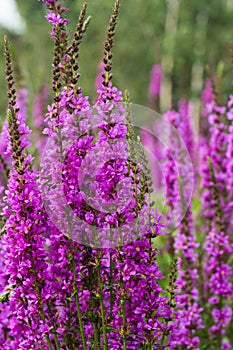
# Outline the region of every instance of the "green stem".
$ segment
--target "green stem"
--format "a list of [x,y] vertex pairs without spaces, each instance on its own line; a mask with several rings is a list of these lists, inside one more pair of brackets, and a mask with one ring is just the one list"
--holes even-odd
[[[41,316],[42,319],[44,324],[45,324],[45,316],[43,308],[43,304],[41,298],[41,297],[37,283],[36,282],[36,287],[35,287],[39,301],[39,304]],[[45,340],[46,339],[49,350],[52,350],[51,342],[48,334],[46,334],[45,336]],[[35,271],[34,272],[35,274]]]
[[77,274],[76,276],[75,262],[73,245],[72,234],[72,228],[69,217],[69,214],[67,214],[67,216],[69,227],[69,235],[70,245],[71,255],[72,275],[73,280],[72,287],[73,291],[75,295],[75,301],[78,317],[80,331],[82,342],[83,350],[87,350],[85,338],[84,328],[83,325],[81,313],[80,304],[77,286],[76,284],[76,280]]
[[110,318],[112,318],[113,304],[113,296],[114,298],[113,291],[113,263],[112,252],[110,252],[110,274],[109,278],[110,294]]
[[[60,350],[60,345],[57,338],[57,332],[56,334],[57,330],[57,326],[55,321],[53,320],[52,322],[54,334],[54,338],[56,350]],[[50,304],[48,304],[48,309],[50,315],[52,311],[50,305]]]
[[[44,311],[44,306],[43,304],[41,295],[37,279],[37,276],[35,264],[32,255],[32,251],[30,251],[30,258],[31,258],[33,274],[35,279],[35,290],[37,294],[39,305],[40,315],[42,320],[44,324],[46,323],[46,319]],[[49,333],[44,335],[46,336],[45,337],[49,350],[53,350],[51,344],[50,338],[49,337]],[[28,240],[29,242],[29,237]]]
[[72,262],[71,260],[72,266],[73,285],[73,290],[75,294],[75,301],[78,317],[79,324],[81,337],[82,341],[83,350],[87,350],[85,338],[84,328],[83,325],[81,313],[80,304],[79,298],[78,291],[76,284],[76,273],[75,264],[73,247],[72,240],[70,240],[71,245],[72,249]]
[[104,341],[103,344],[103,348],[104,350],[108,350],[107,330],[107,329],[105,321],[105,314],[103,298],[103,287],[101,279],[100,266],[100,262],[99,260],[98,269],[98,281],[100,297],[100,301],[101,315],[102,324],[103,336]]
[[100,350],[100,342],[98,330],[97,324],[94,322],[92,322],[94,331],[94,336],[95,346],[95,350]]
[[53,350],[52,349],[51,343],[49,338],[46,334],[46,337],[47,343],[49,350]]
[[[94,312],[96,305],[95,301],[93,297],[92,292],[90,298],[90,303],[93,314],[92,315],[92,323],[94,334],[95,350],[100,350],[100,340],[98,324],[98,319],[96,318],[94,318]],[[92,291],[93,285],[93,268],[90,266],[88,266],[89,284],[88,289],[89,287],[89,291]]]
[[123,326],[123,332],[124,330],[123,339],[123,349],[126,350],[127,350],[126,334],[127,325],[126,314],[126,300],[123,300],[122,309]]
[[[110,252],[110,274],[109,278],[110,294],[110,318],[112,318],[112,314],[114,301],[113,286],[113,267],[114,269],[113,262],[113,254],[114,253]],[[111,228],[110,231],[110,240],[112,244],[113,236],[113,232]]]
[[[127,332],[127,328],[126,309],[126,301],[127,297],[125,291],[124,283],[122,275],[122,272],[121,274],[119,283],[120,285],[120,287],[123,292],[122,298],[121,301],[122,322],[123,328],[120,334],[123,340],[123,350],[127,350],[127,340],[126,336]],[[119,253],[119,256],[119,258],[122,265],[123,265],[124,259],[122,255],[121,257]],[[118,250],[120,253],[120,249],[122,248],[118,248]]]
[[60,347],[56,333],[54,333],[54,338],[55,342],[56,350],[60,350]]

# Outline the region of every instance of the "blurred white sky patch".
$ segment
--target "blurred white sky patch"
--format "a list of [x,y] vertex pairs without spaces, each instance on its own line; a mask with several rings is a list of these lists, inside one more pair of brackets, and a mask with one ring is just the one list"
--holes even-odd
[[20,15],[18,11],[17,6],[15,0],[0,0],[0,25],[10,30],[20,34],[24,31],[25,27],[25,23],[23,19]]

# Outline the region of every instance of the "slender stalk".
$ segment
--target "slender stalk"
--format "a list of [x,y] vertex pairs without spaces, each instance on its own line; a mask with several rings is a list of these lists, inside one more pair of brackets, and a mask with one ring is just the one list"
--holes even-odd
[[94,338],[95,346],[95,350],[100,350],[100,339],[99,330],[98,326],[96,322],[92,322],[94,331]]
[[[36,291],[39,303],[40,316],[44,324],[46,323],[46,319],[44,311],[44,307],[40,291],[37,279],[36,269],[34,261],[32,254],[32,251],[30,251],[30,257],[32,264],[33,273],[35,280],[35,291]],[[51,342],[49,336],[49,331],[46,335],[45,333],[45,339],[46,339],[49,350],[53,350],[52,347]],[[28,240],[29,242],[29,237]]]
[[126,314],[126,300],[123,300],[122,307],[122,311],[123,327],[123,332],[124,330],[123,337],[123,349],[126,350],[127,350],[126,334],[127,325]]
[[[224,228],[222,222],[223,214],[222,212],[220,200],[215,172],[212,160],[209,156],[207,160],[210,172],[210,176],[212,183],[212,190],[213,198],[215,203],[216,225],[218,232],[224,232]],[[220,323],[220,330],[217,337],[217,344],[219,348],[221,347],[222,339],[222,326]],[[222,309],[223,305],[223,300],[222,295],[219,295],[219,299],[218,306],[219,309]],[[221,259],[218,259],[218,267],[221,268]],[[222,283],[222,274],[221,276],[221,285]]]
[[105,314],[103,298],[103,287],[101,278],[100,267],[100,258],[99,260],[98,266],[97,268],[98,274],[98,278],[99,294],[100,300],[101,318],[102,322],[103,340],[103,348],[104,350],[108,350],[107,330],[107,326],[105,322]]
[[[78,290],[76,284],[76,273],[74,255],[72,250],[72,266],[73,284],[73,289],[75,293],[75,299],[76,307],[78,315],[79,324],[81,337],[82,341],[83,350],[87,350],[85,338],[84,328],[83,325],[81,313],[80,304],[78,293]],[[72,245],[72,240],[71,243]]]
[[[37,281],[35,283],[35,288],[39,301],[40,315],[43,322],[45,325],[45,320],[46,320],[43,307],[43,304]],[[54,350],[52,349],[51,340],[50,342],[49,334],[46,334],[45,337],[49,350]],[[32,265],[33,269],[33,273],[36,280],[36,272],[34,264],[34,261],[31,253],[30,251]]]
[[56,349],[56,350],[60,350],[60,347],[56,333],[54,333],[54,338]]
[[[93,297],[92,288],[93,290],[93,268],[92,266],[88,266],[88,271],[89,283],[88,288],[91,293],[90,298],[90,304],[92,312],[91,319],[92,324],[94,333],[95,350],[100,350],[100,336],[98,324],[98,318],[97,314],[96,316],[94,311],[96,306],[96,302],[94,298]],[[92,248],[88,248],[86,249],[90,249]]]
[[[120,334],[123,340],[123,350],[127,350],[127,336],[126,338],[127,332],[127,328],[126,309],[126,303],[127,297],[126,292],[124,287],[124,283],[122,273],[122,271],[121,270],[120,280],[119,282],[121,291],[123,291],[123,295],[120,302],[121,302],[121,307],[122,327],[123,325],[121,332],[120,330]],[[124,257],[118,254],[120,262],[123,263],[124,261]],[[120,253],[121,249],[121,247],[118,248],[119,253]]]
[[72,288],[75,295],[75,301],[77,312],[79,324],[80,331],[83,349],[83,350],[87,350],[86,342],[85,337],[84,327],[83,325],[81,313],[80,302],[78,293],[78,289],[76,283],[76,278],[77,278],[75,266],[75,262],[73,245],[72,232],[72,228],[69,217],[69,215],[67,212],[67,217],[69,228],[69,236],[71,255],[71,259],[72,277],[73,281],[72,282]]
[[[54,338],[56,350],[60,350],[60,344],[59,344],[56,332],[57,330],[56,324],[53,320],[52,322],[54,333]],[[49,304],[48,306],[48,310],[50,313],[51,315],[51,309]]]
[[[110,274],[109,278],[110,294],[110,318],[112,318],[112,314],[114,301],[113,286],[113,266],[114,268],[113,259],[113,254],[114,253],[110,252]],[[110,237],[111,243],[113,238],[113,233],[111,228],[110,231]]]
[[110,318],[112,318],[113,305],[114,299],[113,301],[114,296],[113,293],[113,286],[112,288],[113,280],[113,255],[111,251],[110,253],[110,274],[109,278],[110,294]]
[[51,344],[49,337],[46,335],[47,344],[49,349],[49,350],[53,350]]
[[[16,105],[16,92],[13,73],[11,56],[9,48],[9,43],[7,38],[5,35],[4,40],[4,51],[6,63],[6,75],[8,94],[8,111],[7,115],[8,119],[8,129],[11,142],[12,150],[12,157],[14,161],[13,165],[17,173],[18,177],[17,179],[20,187],[23,191],[25,183],[23,176],[26,170],[30,170],[31,169],[24,164],[24,159],[26,152],[21,145],[20,131],[19,133],[18,124],[17,113],[19,112],[19,108]],[[37,276],[37,272],[34,259],[32,255],[31,243],[33,242],[33,236],[27,233],[26,239],[28,243],[28,248],[30,256],[30,261],[32,264],[32,273],[35,281],[34,285],[35,290],[37,294],[39,305],[39,314],[44,324],[46,323],[43,304],[41,295]],[[27,217],[27,205],[23,202],[21,207],[22,217],[26,223]],[[52,347],[48,332],[44,336],[47,342],[49,350],[52,350]],[[2,162],[7,174],[8,174],[7,168],[3,158],[0,158]]]

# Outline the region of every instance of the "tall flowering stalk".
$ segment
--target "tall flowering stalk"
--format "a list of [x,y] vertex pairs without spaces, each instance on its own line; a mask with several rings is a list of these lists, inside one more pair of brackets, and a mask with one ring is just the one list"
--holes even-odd
[[233,95],[230,95],[227,105],[227,110],[226,114],[228,121],[229,125],[228,130],[228,135],[227,150],[226,154],[227,160],[227,190],[229,194],[228,200],[227,211],[228,225],[228,229],[229,235],[232,230],[233,222],[232,208],[233,206],[233,190],[232,192],[233,184],[233,132]]
[[[82,96],[81,89],[77,86],[78,80],[77,63],[74,57],[78,58],[77,51],[85,26],[84,21],[85,5],[81,13],[74,41],[61,56],[55,76],[61,82],[61,86],[56,86],[54,106],[49,107],[47,132],[55,142],[54,146],[58,153],[51,155],[60,171],[48,173],[48,163],[45,156],[45,175],[56,181],[59,189],[59,181],[62,185],[67,203],[80,221],[68,215],[68,226],[64,225],[68,239],[62,237],[60,233],[52,234],[49,241],[49,256],[53,262],[50,277],[59,276],[57,286],[59,293],[59,301],[63,306],[63,314],[70,315],[65,319],[57,315],[57,320],[61,321],[60,337],[67,345],[74,340],[66,338],[65,332],[71,333],[67,327],[69,321],[71,329],[78,319],[79,330],[75,344],[77,349],[81,345],[85,350],[91,343],[95,349],[134,349],[138,346],[149,346],[151,350],[154,344],[159,344],[169,327],[162,319],[171,317],[166,298],[160,296],[162,291],[156,280],[162,278],[156,262],[156,251],[153,246],[153,240],[160,232],[160,217],[146,203],[148,187],[144,171],[140,177],[141,165],[130,159],[128,140],[129,126],[126,119],[126,111],[122,103],[122,93],[112,85],[112,47],[120,1],[116,1],[105,44],[103,81],[92,111],[87,98]],[[53,200],[55,187],[51,186],[49,190],[50,204],[56,213],[67,213],[65,207]],[[55,251],[61,245],[62,258],[55,262]],[[96,182],[88,184],[93,172]],[[98,193],[98,207],[95,198],[91,197],[93,193]],[[71,143],[62,142],[67,134]],[[142,264],[140,257],[145,257],[145,264]],[[75,317],[74,304],[78,312]],[[70,244],[65,251],[66,242]],[[65,276],[66,290],[63,286]],[[135,248],[138,254],[133,254]],[[54,16],[48,15],[49,20]],[[132,240],[136,242],[126,244]],[[120,246],[117,250],[114,245]],[[70,292],[72,297],[67,297]]]
[[214,203],[216,219],[216,223],[213,223],[205,243],[206,259],[205,272],[208,283],[208,293],[209,297],[208,301],[211,306],[211,312],[214,322],[214,324],[210,327],[211,337],[217,346],[230,349],[230,343],[224,343],[224,338],[226,334],[226,330],[232,318],[232,311],[230,306],[230,302],[232,298],[232,285],[231,281],[233,274],[232,268],[227,262],[227,258],[232,252],[232,244],[230,243],[221,223],[221,217],[222,215],[214,170],[211,160],[209,160],[210,176],[209,182],[212,189],[212,199]]
[[229,185],[229,181],[231,181],[231,177],[227,170],[230,169],[229,161],[231,161],[229,153],[231,142],[231,125],[227,125],[231,119],[232,112],[230,98],[227,106],[219,106],[214,99],[205,106],[208,113],[209,130],[206,141],[202,143],[201,152],[201,161],[202,183],[202,198],[204,213],[207,225],[207,230],[211,227],[211,223],[216,222],[216,213],[214,201],[212,199],[212,187],[208,186],[212,184],[208,180],[210,176],[209,164],[207,160],[210,157],[214,169],[217,189],[219,193],[219,199],[221,210],[223,214],[221,218],[221,223],[228,234],[231,235],[231,188]]
[[[210,124],[209,133],[209,139],[206,144],[202,149],[203,167],[202,165],[203,181],[203,202],[204,214],[210,224],[211,220],[216,220],[214,204],[211,200],[211,189],[208,188],[208,183],[205,183],[205,179],[209,171],[208,169],[209,167],[207,160],[206,162],[207,156],[211,158],[215,172],[216,181],[218,190],[220,193],[220,205],[222,208],[223,212],[225,212],[229,198],[227,187],[228,178],[227,173],[227,167],[228,161],[226,156],[228,141],[228,128],[226,124],[225,125],[226,107],[224,106],[217,106],[214,100],[207,105],[209,113],[208,119]],[[221,219],[223,225],[226,227],[227,216],[223,216]]]
[[[48,109],[47,119],[48,123],[48,128],[44,130],[51,138],[55,140],[55,147],[56,151],[52,156],[54,161],[58,168],[64,167],[62,178],[60,173],[50,168],[51,174],[47,171],[46,166],[47,156],[44,157],[44,162],[42,172],[45,172],[46,179],[51,176],[52,179],[56,181],[56,177],[60,179],[64,184],[70,181],[66,175],[66,154],[67,150],[63,148],[62,128],[71,127],[74,120],[75,116],[85,110],[89,105],[87,97],[82,97],[82,91],[77,85],[79,76],[77,59],[79,54],[79,46],[89,20],[84,21],[86,10],[86,3],[82,9],[72,43],[69,45],[67,39],[66,28],[68,21],[62,17],[66,9],[54,1],[52,3],[48,1],[47,6],[51,11],[46,17],[53,24],[52,35],[55,44],[54,48],[53,77],[54,102]],[[68,239],[57,230],[53,228],[48,242],[49,246],[49,255],[52,262],[49,275],[52,281],[57,281],[56,285],[57,293],[55,313],[59,326],[57,330],[60,343],[69,346],[81,347],[83,349],[87,348],[87,339],[91,337],[90,327],[91,323],[87,322],[85,330],[82,313],[87,312],[89,293],[84,284],[85,276],[87,268],[83,269],[81,263],[84,259],[85,253],[85,248],[73,242],[73,236],[72,227],[68,215],[65,220],[68,220],[67,233]],[[79,328],[79,333],[75,338],[72,334],[71,329],[77,327],[77,323]],[[74,163],[71,151],[69,165]],[[57,261],[57,249],[60,251],[61,255]],[[48,154],[48,161],[51,162],[51,154]],[[57,208],[59,216],[61,208]],[[53,197],[53,192],[47,194]]]
[[[189,168],[187,160],[183,158],[181,145],[175,133],[171,133],[170,138],[171,145],[173,153],[176,149],[176,154],[168,154],[167,169],[167,204],[171,206],[172,212],[176,214],[177,225],[178,224],[174,238],[170,235],[169,248],[174,248],[174,253],[179,255],[178,266],[178,276],[176,282],[176,302],[174,328],[174,332],[171,338],[171,349],[181,348],[194,349],[200,349],[200,339],[197,333],[198,329],[203,327],[200,314],[202,310],[199,305],[198,297],[197,282],[198,277],[196,268],[197,258],[196,250],[198,247],[193,226],[193,216],[189,197],[190,187],[188,180],[188,174],[192,173],[192,169]],[[172,111],[168,112],[165,117],[175,126],[184,141],[189,153],[193,154],[193,148],[192,133],[189,122],[186,102],[180,101],[180,108],[179,113]]]
[[[110,134],[111,138],[118,137],[126,138],[129,152],[129,172],[133,186],[133,198],[132,207],[124,208],[129,210],[133,216],[136,223],[136,238],[139,234],[139,238],[130,243],[126,244],[123,242],[117,250],[110,251],[109,257],[110,273],[112,269],[111,281],[119,288],[114,288],[114,298],[113,311],[116,316],[112,318],[111,324],[115,331],[110,335],[109,344],[111,349],[135,349],[135,347],[141,347],[151,349],[162,341],[163,336],[169,329],[163,320],[171,317],[170,310],[166,298],[161,297],[162,290],[156,281],[163,277],[158,269],[156,259],[157,253],[153,245],[153,239],[159,235],[161,227],[160,218],[152,209],[147,202],[150,189],[145,167],[142,161],[142,156],[140,142],[138,141],[138,151],[135,150],[135,143],[134,134],[130,119],[130,105],[126,97],[126,109],[124,113],[128,116],[121,121],[122,125],[120,129],[116,124],[114,134]],[[118,111],[123,110],[118,101],[121,101],[121,95],[116,88],[112,88],[111,79],[111,68],[112,64],[111,60],[112,32],[114,32],[114,25],[115,18],[114,15],[108,31],[108,40],[105,45],[105,55],[104,59],[105,67],[103,86],[99,93],[99,102],[103,109],[111,108],[113,104]],[[141,164],[137,163],[138,153],[139,152]],[[134,225],[129,225],[130,230],[134,229]],[[137,219],[142,216],[142,220]],[[123,126],[127,125],[127,129]]]
[[46,284],[47,275],[46,270],[46,254],[43,237],[41,234],[44,230],[45,223],[41,200],[36,181],[36,177],[31,168],[32,156],[27,154],[29,128],[24,124],[24,119],[17,104],[16,94],[12,72],[11,61],[8,42],[6,38],[4,40],[5,49],[7,82],[9,103],[8,108],[8,129],[10,140],[10,145],[13,167],[11,171],[6,194],[6,206],[4,210],[4,214],[7,218],[6,223],[6,234],[3,239],[3,246],[5,257],[6,274],[9,276],[6,288],[12,289],[9,299],[9,307],[11,314],[11,320],[9,324],[9,336],[5,341],[5,348],[30,349],[37,343],[41,347],[52,349],[50,334],[50,327],[47,312],[47,303],[49,296]]
[[214,100],[207,105],[209,124],[210,122],[209,135],[209,140],[203,148],[202,169],[203,207],[206,220],[206,227],[207,235],[204,247],[206,255],[204,268],[205,278],[205,295],[210,305],[208,311],[212,316],[212,321],[210,325],[210,336],[215,346],[224,349],[231,349],[230,340],[226,338],[228,328],[232,318],[232,310],[230,305],[232,298],[232,280],[233,272],[230,260],[230,255],[232,254],[231,231],[231,224],[232,192],[230,183],[232,178],[229,172],[231,159],[229,151],[231,148],[231,126],[226,126],[226,117],[231,121],[231,96],[227,106],[218,106]]

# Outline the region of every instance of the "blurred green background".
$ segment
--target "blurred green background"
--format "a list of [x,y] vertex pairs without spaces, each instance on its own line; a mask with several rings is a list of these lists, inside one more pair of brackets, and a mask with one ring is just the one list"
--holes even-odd
[[[213,75],[223,67],[222,80],[222,90],[225,94],[231,92],[232,74],[230,45],[232,37],[233,0],[122,0],[115,42],[113,63],[114,83],[122,90],[129,89],[132,102],[144,105],[148,104],[148,86],[152,64],[162,64],[164,71],[164,81],[161,105],[163,110],[175,104],[179,98],[185,97],[197,102],[200,95],[206,73],[205,67],[208,64]],[[12,50],[15,63],[15,70],[19,84],[26,85],[29,89],[31,99],[39,90],[43,82],[51,82],[51,68],[53,44],[49,35],[50,26],[44,18],[46,11],[42,1],[32,0],[17,0],[19,10],[26,23],[26,30],[24,34],[19,35],[8,33],[12,46]],[[89,94],[93,99],[95,95],[95,78],[98,64],[102,56],[106,32],[113,5],[114,0],[88,0],[88,14],[92,15],[92,20],[81,47],[80,62],[81,77],[80,82],[85,94]],[[81,6],[81,2],[77,0],[65,0],[64,5],[72,10],[66,14],[70,21],[70,34],[72,35]],[[4,115],[6,107],[6,94],[4,72],[4,61],[2,43],[1,39],[0,79],[1,97],[0,114]],[[8,32],[4,29],[0,29],[1,37]]]

